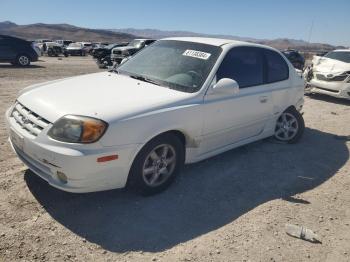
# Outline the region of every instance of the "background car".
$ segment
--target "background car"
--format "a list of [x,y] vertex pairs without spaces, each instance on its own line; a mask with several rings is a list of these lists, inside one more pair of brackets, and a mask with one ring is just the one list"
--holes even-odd
[[38,60],[39,54],[35,48],[34,43],[18,38],[4,35],[0,35],[0,62],[7,62],[13,65],[22,66],[26,66],[30,65],[30,63]]
[[60,55],[67,55],[64,46],[56,42],[46,42],[46,54],[51,57],[54,56],[56,57]]
[[145,47],[151,44],[157,40],[151,39],[134,39],[134,40],[130,42],[127,46],[114,48],[112,51],[111,56],[112,61],[117,62],[115,63],[120,64],[124,59],[133,55]]
[[63,47],[65,47],[74,42],[71,40],[56,40],[54,41]]
[[281,51],[288,59],[293,65],[296,69],[303,70],[305,64],[305,60],[303,56],[297,51],[296,50],[288,49],[288,50]]
[[319,93],[328,95],[340,98],[350,99],[350,49],[344,49],[342,50],[335,50],[328,53],[322,57],[316,56],[312,59],[312,64],[304,73],[304,77],[306,80],[306,87],[307,93]]
[[85,50],[85,54],[90,54],[91,51],[93,47],[93,44],[90,42],[81,42],[81,43],[83,47],[84,52]]
[[86,51],[84,45],[80,42],[76,42],[68,45],[65,49],[67,55],[77,55],[84,56],[86,55]]
[[115,43],[105,46],[101,46],[93,49],[91,53],[91,54],[96,61],[97,65],[101,68],[105,68],[108,66],[112,66],[113,64],[112,60],[111,59],[111,53],[113,48],[126,46],[129,44],[126,42],[124,43]]
[[69,78],[29,87],[21,92],[14,105],[8,109],[6,116],[13,148],[20,158],[35,173],[57,188],[72,192],[89,192],[130,186],[142,194],[155,194],[167,188],[180,172],[184,163],[194,163],[242,145],[272,136],[283,143],[295,143],[301,138],[304,128],[304,122],[300,111],[303,105],[304,82],[290,63],[281,53],[271,47],[223,39],[193,38],[171,38],[158,41],[137,54],[114,70]]

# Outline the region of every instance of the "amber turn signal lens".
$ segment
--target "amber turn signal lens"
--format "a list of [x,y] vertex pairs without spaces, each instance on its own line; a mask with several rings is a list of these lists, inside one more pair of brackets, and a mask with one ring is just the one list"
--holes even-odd
[[109,155],[111,156],[106,156],[98,158],[97,161],[97,162],[101,163],[102,162],[106,162],[114,160],[117,160],[118,159],[118,155]]
[[83,122],[83,129],[81,137],[81,142],[86,143],[90,143],[95,141],[99,139],[105,131],[106,127],[106,124],[103,122],[96,119],[88,119]]

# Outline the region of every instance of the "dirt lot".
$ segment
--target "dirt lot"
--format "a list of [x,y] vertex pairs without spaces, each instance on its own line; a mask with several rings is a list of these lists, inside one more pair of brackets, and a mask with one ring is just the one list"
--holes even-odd
[[[187,166],[178,180],[168,191],[154,197],[144,198],[123,190],[84,194],[73,194],[62,192],[51,187],[27,169],[17,158],[8,145],[3,115],[7,107],[14,102],[17,92],[28,85],[53,79],[99,71],[91,58],[69,58],[46,58],[27,69],[14,68],[3,63],[0,67],[0,261],[30,260],[129,261],[350,261],[350,163],[349,159],[350,137],[350,102],[320,96],[306,97],[304,115],[307,128],[301,143],[294,145],[279,144],[269,139],[236,149],[199,163]],[[284,229],[285,222],[307,226],[318,233],[323,244],[314,244],[287,236]]]

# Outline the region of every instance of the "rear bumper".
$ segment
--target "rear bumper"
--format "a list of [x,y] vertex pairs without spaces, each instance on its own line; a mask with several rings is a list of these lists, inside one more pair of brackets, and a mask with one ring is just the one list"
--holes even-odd
[[31,62],[35,62],[39,60],[39,57],[36,55],[31,57]]

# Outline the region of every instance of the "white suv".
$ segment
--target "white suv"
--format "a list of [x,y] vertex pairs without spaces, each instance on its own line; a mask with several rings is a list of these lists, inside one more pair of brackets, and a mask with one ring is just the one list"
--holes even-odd
[[59,189],[72,192],[89,192],[130,186],[145,194],[157,193],[169,186],[181,169],[184,163],[193,163],[245,144],[271,136],[280,141],[291,143],[298,141],[304,131],[304,122],[300,111],[303,104],[304,82],[287,59],[278,51],[267,46],[221,39],[193,38],[169,38],[157,42],[143,50],[114,70],[39,84],[26,88],[6,114],[12,146],[19,157],[32,171]]

